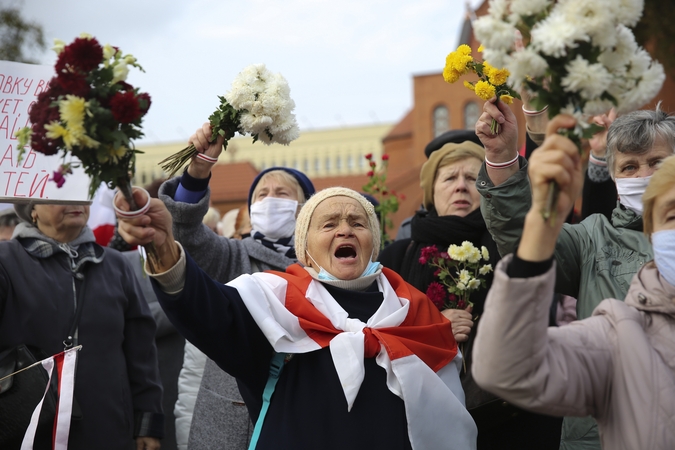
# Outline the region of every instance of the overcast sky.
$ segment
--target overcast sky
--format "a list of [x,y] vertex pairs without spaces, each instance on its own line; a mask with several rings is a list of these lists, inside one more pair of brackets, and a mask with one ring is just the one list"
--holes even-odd
[[[153,104],[144,122],[145,143],[185,141],[193,131],[205,121],[218,104],[217,96],[225,93],[238,72],[250,63],[265,63],[270,70],[281,73],[289,82],[301,130],[391,122],[401,119],[412,105],[412,75],[441,71],[446,54],[455,49],[466,8],[464,0],[278,0],[57,0],[4,0],[3,4],[20,7],[24,18],[42,25],[50,48],[55,37],[70,42],[82,32],[93,34],[102,44],[109,43],[137,57],[146,72],[132,71],[128,81],[151,95]],[[56,54],[49,50],[34,57],[42,64],[53,65]],[[474,7],[481,0],[470,0]]]

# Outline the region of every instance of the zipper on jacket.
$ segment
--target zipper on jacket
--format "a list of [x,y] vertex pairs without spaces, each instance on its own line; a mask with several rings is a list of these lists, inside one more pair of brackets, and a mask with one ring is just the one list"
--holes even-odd
[[[76,314],[77,310],[77,290],[75,282],[76,278],[80,280],[83,279],[83,275],[77,272],[76,258],[79,256],[78,252],[67,244],[62,242],[58,247],[66,253],[70,262],[71,273],[73,277],[72,280],[73,293],[74,311]],[[69,336],[63,341],[64,349],[65,351],[77,344],[79,327],[74,330],[73,336]]]

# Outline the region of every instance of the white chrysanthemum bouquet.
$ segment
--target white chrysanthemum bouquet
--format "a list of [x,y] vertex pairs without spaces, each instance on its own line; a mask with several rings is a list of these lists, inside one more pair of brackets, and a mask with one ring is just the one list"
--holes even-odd
[[[227,143],[237,132],[243,135],[250,134],[253,138],[253,142],[259,140],[266,144],[277,143],[286,145],[299,137],[299,131],[293,110],[296,104],[290,97],[290,87],[282,75],[273,73],[266,68],[264,64],[255,64],[247,67],[237,75],[230,90],[224,97],[219,96],[221,103],[218,108],[209,118],[212,129],[212,143],[219,135],[225,137],[224,147],[227,148]],[[195,147],[191,145],[159,163],[170,176],[174,175],[197,154]]]
[[[614,106],[619,114],[637,109],[653,99],[660,90],[665,79],[663,67],[638,45],[631,30],[641,17],[644,0],[495,0],[490,0],[488,14],[473,22],[476,37],[484,47],[483,57],[496,67],[507,67],[510,73],[507,84],[518,90],[524,87],[531,95],[531,104],[540,111],[547,106],[550,119],[560,113],[572,114],[577,120],[578,126],[568,136],[580,145],[580,138],[589,138],[599,129],[588,122],[592,116],[605,113]],[[549,205],[543,213],[546,220],[551,217],[557,197],[557,186],[551,189]],[[522,46],[518,40],[522,35]]]

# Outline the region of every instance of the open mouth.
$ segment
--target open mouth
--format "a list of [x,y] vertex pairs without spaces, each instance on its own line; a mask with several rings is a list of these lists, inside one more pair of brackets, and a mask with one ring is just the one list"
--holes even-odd
[[339,259],[356,258],[357,254],[356,250],[355,249],[352,245],[340,245],[336,250],[334,254],[335,257]]

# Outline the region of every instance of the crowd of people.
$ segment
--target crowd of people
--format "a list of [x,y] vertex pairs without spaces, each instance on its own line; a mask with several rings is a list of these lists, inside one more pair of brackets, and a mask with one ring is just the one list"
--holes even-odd
[[[370,200],[361,193],[339,186],[316,191],[309,177],[294,168],[274,167],[261,171],[250,186],[247,205],[223,222],[210,205],[211,162],[222,152],[223,137],[212,141],[208,122],[189,141],[209,158],[195,158],[181,176],[164,181],[155,197],[135,189],[135,201],[150,208],[138,216],[119,216],[118,234],[130,247],[153,244],[160,258],[155,268],[143,266],[136,250],[125,254],[97,244],[87,224],[88,206],[26,203],[14,207],[20,221],[0,250],[0,353],[24,343],[50,354],[59,353],[67,336],[83,346],[78,360],[69,448],[158,449],[162,438],[178,449],[380,448],[405,449],[504,449],[675,448],[675,364],[675,156],[675,118],[659,108],[596,118],[606,128],[590,142],[590,159],[557,130],[576,126],[571,116],[527,115],[528,152],[519,155],[516,117],[508,106],[493,99],[486,102],[473,132],[450,132],[430,142],[420,174],[423,205],[406,226],[407,236],[381,247],[380,221]],[[440,309],[425,294],[438,275],[435,268],[421,262],[430,246],[441,252],[467,242],[484,251],[485,263],[495,269],[470,296],[470,307]],[[576,300],[576,320],[566,325],[555,317],[567,299]],[[40,427],[33,448],[51,448],[51,427]],[[551,218],[544,218],[552,181],[560,190]],[[582,220],[571,224],[571,211],[579,198],[585,203]],[[116,208],[130,210],[122,195],[114,198]],[[0,229],[16,224],[2,213]],[[161,370],[158,361],[172,359],[171,369]],[[501,124],[498,134],[490,130],[493,120]],[[170,348],[159,343],[172,335]]]

